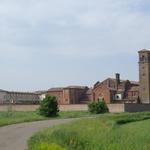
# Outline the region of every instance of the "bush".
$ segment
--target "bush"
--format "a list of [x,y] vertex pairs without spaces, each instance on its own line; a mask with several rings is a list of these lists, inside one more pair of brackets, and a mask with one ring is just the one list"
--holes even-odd
[[109,112],[109,110],[104,100],[96,102],[92,102],[88,105],[88,109],[91,113],[98,114],[108,112]]
[[43,99],[43,100],[40,104],[39,110],[39,114],[47,117],[53,117],[58,115],[59,110],[58,105],[58,101],[57,103],[56,97],[48,96],[47,95],[45,99]]
[[67,149],[63,148],[60,146],[56,144],[42,143],[41,143],[37,145],[33,148],[31,149],[34,150],[65,150]]
[[141,115],[137,113],[137,114],[130,116],[129,116],[116,120],[116,124],[121,125],[133,122],[141,121],[150,119],[150,115],[146,115],[145,113],[145,115]]

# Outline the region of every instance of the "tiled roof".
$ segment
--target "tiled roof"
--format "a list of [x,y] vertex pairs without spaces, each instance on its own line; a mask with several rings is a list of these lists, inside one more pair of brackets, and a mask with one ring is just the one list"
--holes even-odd
[[68,86],[65,88],[69,88],[80,89],[84,89],[88,87],[86,86],[76,86],[72,85],[74,86]]
[[7,93],[12,94],[26,94],[31,95],[29,94],[37,95],[39,94],[32,92],[26,92],[14,91],[7,91]]
[[47,91],[61,91],[65,88],[61,87],[56,87],[58,88],[51,88]]
[[[139,86],[139,82],[137,81],[124,80],[120,80],[120,82],[124,82],[128,81],[132,84],[138,84]],[[114,78],[107,78],[106,80],[110,79],[111,80],[116,81],[116,79]]]
[[142,52],[150,52],[150,51],[146,49],[143,49],[139,51],[139,53]]
[[131,91],[139,91],[139,86],[133,86],[128,90]]
[[42,94],[47,93],[47,90],[43,90],[41,91],[35,91],[34,93],[38,94]]
[[51,92],[56,91],[62,91],[64,89],[88,89],[88,87],[86,86],[69,86],[65,87],[61,87],[51,88],[47,91],[53,91]]
[[0,92],[6,92],[8,91],[4,90],[0,89]]

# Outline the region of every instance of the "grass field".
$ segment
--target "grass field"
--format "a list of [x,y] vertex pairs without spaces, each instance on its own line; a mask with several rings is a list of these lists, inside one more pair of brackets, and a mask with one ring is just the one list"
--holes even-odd
[[107,114],[99,115],[98,117],[89,119],[84,119],[65,125],[57,126],[53,128],[45,129],[44,130],[37,133],[29,140],[29,150],[45,150],[43,149],[39,149],[41,143],[49,143],[49,144],[53,143],[57,144],[67,150],[149,150],[150,148],[150,133],[149,135],[150,127],[150,113],[146,112],[148,113],[134,113],[128,114],[130,113],[114,114]]
[[[0,112],[0,126],[3,126],[13,124],[25,122],[37,121],[42,120],[53,119],[55,118],[48,118],[38,115],[37,112],[33,111],[35,112],[18,112],[12,111],[14,112]],[[69,111],[63,112],[64,111],[60,112],[58,117],[54,117],[58,119],[63,118],[74,118],[81,117],[92,116],[91,114],[86,111]]]

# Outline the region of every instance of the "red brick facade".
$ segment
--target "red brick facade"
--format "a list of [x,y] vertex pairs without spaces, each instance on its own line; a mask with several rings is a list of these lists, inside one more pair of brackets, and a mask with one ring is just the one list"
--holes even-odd
[[120,80],[120,75],[118,74],[116,74],[116,79],[109,78],[105,80],[102,82],[98,82],[94,85],[93,89],[91,89],[85,86],[71,86],[63,88],[52,88],[48,90],[47,94],[53,96],[55,96],[60,104],[83,104],[88,103],[91,101],[97,101],[101,99],[104,99],[106,103],[134,103],[132,102],[136,103],[139,96],[139,84],[140,83],[127,80]]
[[74,104],[87,103],[92,100],[92,90],[87,87],[77,86],[68,86],[70,87],[60,88],[52,88],[48,90],[47,94],[53,96],[55,96],[57,99],[60,105],[61,104]]
[[130,102],[137,102],[137,100],[139,96],[139,84],[138,82],[134,82],[126,80],[120,80],[120,75],[118,74],[116,74],[116,79],[109,78],[105,80],[102,82],[98,82],[94,85],[93,92],[93,100],[96,101],[101,100],[99,99],[104,99],[106,103],[113,103]]
[[98,101],[99,99],[103,99],[107,102],[105,103],[111,103],[111,101],[112,97],[110,96],[112,96],[111,91],[108,87],[107,89],[107,86],[103,83],[102,83],[98,84],[98,85],[94,87],[93,91],[92,95],[93,93],[93,99],[94,101]]

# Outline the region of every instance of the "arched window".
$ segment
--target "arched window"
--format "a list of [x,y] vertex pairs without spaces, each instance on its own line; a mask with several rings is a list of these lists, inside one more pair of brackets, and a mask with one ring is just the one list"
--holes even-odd
[[146,57],[143,55],[140,57],[140,61],[145,62],[146,61]]
[[100,93],[99,96],[98,100],[102,101],[103,99],[104,101],[104,97],[102,93]]

